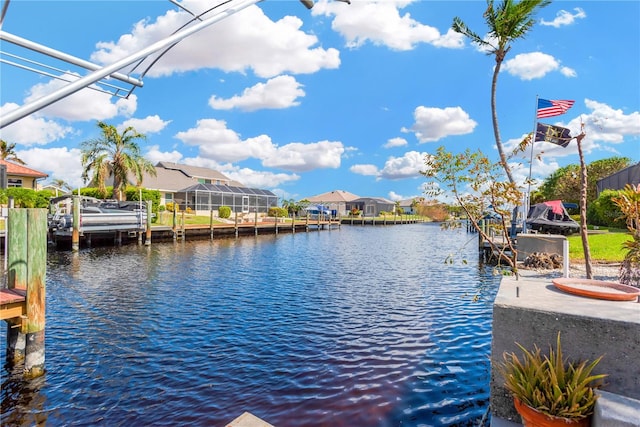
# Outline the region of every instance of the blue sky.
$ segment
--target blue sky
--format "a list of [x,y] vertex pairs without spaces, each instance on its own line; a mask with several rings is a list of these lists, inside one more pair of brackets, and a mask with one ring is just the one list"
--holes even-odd
[[[131,125],[148,137],[140,143],[145,156],[153,162],[169,161],[213,168],[250,187],[270,189],[283,198],[300,199],[336,189],[395,200],[423,195],[424,156],[443,145],[452,152],[478,148],[497,161],[490,109],[490,83],[495,60],[449,29],[456,15],[478,34],[485,35],[485,1],[382,1],[352,0],[351,4],[321,0],[310,12],[297,1],[266,0],[243,10],[182,41],[162,57],[144,77],[144,86],[125,99],[86,88],[0,130],[0,138],[16,145],[16,152],[29,166],[76,186],[82,186],[79,144],[98,136],[98,119],[122,128]],[[504,146],[509,152],[535,125],[536,98],[576,100],[569,113],[541,121],[568,127],[575,136],[584,122],[587,135],[583,142],[587,162],[618,155],[640,161],[640,1],[556,1],[539,12],[536,25],[526,38],[514,43],[506,58],[498,82],[498,117]],[[170,1],[39,1],[13,0],[9,4],[1,30],[101,65],[108,65],[176,31],[190,16]],[[61,86],[61,81],[1,63],[0,112],[4,114]],[[559,167],[579,161],[575,141],[566,148],[536,142],[532,176],[541,180]],[[522,183],[529,173],[529,153],[512,159],[515,177]],[[14,60],[6,52],[33,59],[34,55],[2,40],[3,60]],[[187,0],[179,3],[197,15],[216,2]],[[54,74],[87,72],[54,60]],[[131,86],[112,80],[125,89]]]

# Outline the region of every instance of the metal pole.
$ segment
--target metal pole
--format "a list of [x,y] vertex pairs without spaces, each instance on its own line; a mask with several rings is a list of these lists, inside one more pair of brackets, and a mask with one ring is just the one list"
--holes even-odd
[[176,33],[114,63],[93,72],[69,84],[64,87],[19,108],[2,115],[0,118],[0,129],[17,121],[90,85],[139,60],[144,58],[153,53],[168,47],[201,30],[256,3],[261,0],[241,0],[236,7],[231,6],[211,17],[190,27]]
[[[45,46],[3,31],[0,31],[0,40],[2,40],[45,55],[94,71],[99,70],[101,66]],[[110,77],[138,87],[142,87],[144,83],[140,80],[121,73],[112,73]]]

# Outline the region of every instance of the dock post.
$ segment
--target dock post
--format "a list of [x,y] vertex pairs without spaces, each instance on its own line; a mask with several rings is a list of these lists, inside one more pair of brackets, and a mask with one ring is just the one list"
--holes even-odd
[[[6,230],[7,264],[6,268],[7,274],[7,288],[26,290],[27,270],[26,260],[27,256],[27,243],[24,235],[27,229],[27,219],[26,210],[22,209],[15,209],[10,205],[9,214],[7,220]],[[20,323],[12,322],[7,322],[6,360],[13,365],[24,360],[26,343],[26,337],[20,327]]]
[[152,220],[152,202],[151,200],[147,200],[146,204],[147,204],[146,208],[147,212],[146,223],[146,228],[145,245],[150,247],[151,243],[151,238],[152,234],[151,230]]
[[178,205],[174,202],[172,214],[172,220],[173,240],[177,240],[177,210],[176,212]]
[[210,212],[210,239],[213,240],[213,221],[213,210],[211,207]]
[[23,322],[23,331],[26,335],[25,358],[25,376],[32,378],[38,377],[44,374],[45,350],[45,344],[46,278],[47,242],[46,238],[47,226],[47,209],[28,209],[27,254],[27,271],[28,275],[26,299],[26,307],[27,317],[26,326]]
[[307,211],[305,226],[305,231],[307,231],[308,233],[309,227],[309,215]]
[[277,236],[278,232],[278,213],[276,209],[275,216],[275,233]]
[[235,230],[235,236],[237,239],[239,235],[238,222],[238,214],[239,213],[235,212],[235,222],[234,226]]
[[294,235],[295,231],[295,223],[296,219],[295,216],[296,216],[295,212],[292,212],[292,232]]
[[26,316],[21,319],[20,332],[8,334],[7,340],[11,337],[12,342],[8,342],[7,348],[13,352],[13,356],[20,356],[21,334],[24,338],[24,358],[25,362],[24,373],[25,377],[34,378],[44,374],[45,349],[45,325],[46,293],[45,287],[47,243],[47,209],[10,209],[8,218],[9,226],[9,256],[8,267],[9,287],[26,289]]
[[79,249],[79,240],[80,218],[80,194],[74,196],[72,202],[73,223],[72,226],[72,251],[77,252]]
[[256,206],[254,218],[254,228],[255,234],[257,237],[258,233],[258,210],[257,206]]

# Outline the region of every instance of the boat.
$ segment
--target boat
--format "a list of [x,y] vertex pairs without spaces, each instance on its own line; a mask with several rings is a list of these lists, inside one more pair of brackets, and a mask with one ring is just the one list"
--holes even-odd
[[[103,200],[82,195],[79,199],[80,204],[79,229],[80,233],[107,233],[119,231],[144,231],[146,227],[147,215],[145,206],[139,202],[132,202],[112,200]],[[70,235],[73,230],[73,195],[65,195],[50,199],[50,205],[48,223],[50,233],[57,235]]]
[[526,222],[528,228],[541,233],[568,235],[579,232],[580,228],[579,224],[569,216],[561,200],[554,200],[532,205],[529,210]]

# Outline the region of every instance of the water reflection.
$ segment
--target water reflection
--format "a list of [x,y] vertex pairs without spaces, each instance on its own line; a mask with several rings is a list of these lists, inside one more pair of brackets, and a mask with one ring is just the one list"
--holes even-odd
[[[47,283],[46,375],[35,383],[25,382],[13,370],[2,386],[3,425],[31,425],[41,422],[34,414],[47,414],[50,425],[222,425],[247,410],[277,426],[470,426],[486,413],[488,394],[491,306],[498,279],[476,264],[475,245],[465,245],[469,237],[463,232],[444,232],[434,225],[419,224],[382,227],[344,227],[340,230],[233,239],[85,250],[77,254],[58,252],[49,253]],[[459,251],[470,263],[444,264],[446,256]]]

